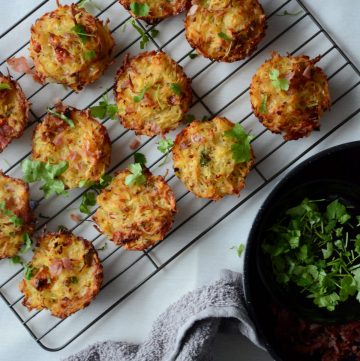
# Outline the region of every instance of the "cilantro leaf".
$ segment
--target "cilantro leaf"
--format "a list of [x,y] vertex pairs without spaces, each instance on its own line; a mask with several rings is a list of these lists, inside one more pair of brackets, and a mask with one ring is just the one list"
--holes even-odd
[[192,53],[190,54],[189,55],[190,60],[191,59],[194,59],[199,56],[198,55],[197,53]]
[[44,183],[41,188],[44,192],[46,198],[55,193],[58,195],[66,195],[64,183],[60,180],[55,178],[64,173],[68,168],[68,161],[62,161],[56,164],[52,164],[39,161],[34,161],[27,159],[22,162],[22,170],[24,174],[24,181],[31,183],[38,181],[43,181]]
[[87,60],[92,60],[92,59],[96,58],[97,54],[94,50],[90,50],[85,52],[84,53],[84,59]]
[[28,280],[32,279],[32,276],[33,278],[35,272],[35,268],[29,264],[25,264],[24,267],[24,272],[25,270],[24,276],[26,280]]
[[236,246],[232,247],[231,248],[231,249],[235,249],[237,253],[238,257],[241,257],[245,249],[245,245],[243,244],[239,244],[239,246],[235,247]]
[[174,145],[174,141],[170,138],[166,139],[162,139],[158,142],[155,144],[157,144],[157,148],[161,153],[166,154],[166,155],[163,162],[159,165],[161,166],[168,162],[168,157]]
[[225,40],[230,41],[232,40],[232,38],[228,36],[228,35],[223,32],[219,32],[218,35],[220,38]]
[[141,37],[140,44],[140,48],[143,50],[149,41],[150,40],[146,33],[144,32],[142,28],[137,25],[134,20],[131,20],[130,22],[131,24],[140,35]]
[[108,117],[113,120],[116,118],[116,113],[117,115],[118,111],[117,105],[109,102],[108,94],[102,95],[102,99],[99,103],[99,105],[90,107],[90,114],[94,117],[101,119]]
[[100,12],[101,10],[101,8],[91,0],[80,0],[77,5],[79,6],[77,7],[83,8],[87,8],[85,7],[89,6],[89,8],[95,8],[99,10]]
[[195,120],[195,116],[192,114],[186,114],[184,118],[184,122],[187,124],[189,124],[193,121]]
[[20,256],[17,255],[15,256],[11,258],[10,257],[10,262],[13,264],[22,264],[23,262]]
[[66,116],[65,114],[56,112],[48,108],[47,112],[65,121],[70,127],[70,128],[74,128],[75,126],[73,120]]
[[146,164],[147,161],[145,155],[143,153],[137,152],[134,155],[134,159],[135,163],[138,163],[142,165],[142,166]]
[[236,163],[240,163],[249,161],[251,157],[251,149],[250,142],[253,138],[251,135],[247,134],[244,128],[240,124],[236,124],[231,130],[225,132],[224,135],[226,137],[230,137],[235,139],[236,143],[231,145],[232,155]]
[[71,29],[80,39],[82,43],[86,43],[89,39],[88,38],[93,35],[91,35],[87,33],[86,34],[86,30],[84,26],[80,24],[76,24],[76,25],[71,28]]
[[176,83],[171,83],[170,86],[171,90],[177,95],[180,96],[182,92],[181,85]]
[[272,82],[273,87],[274,87],[281,90],[287,91],[289,88],[289,80],[285,78],[279,78],[279,74],[280,76],[279,70],[275,69],[274,69],[270,71],[269,76],[269,77]]
[[11,89],[11,86],[7,83],[0,83],[0,90],[7,90]]
[[95,206],[96,204],[96,194],[92,191],[87,191],[89,192],[85,192],[82,196],[82,199],[80,207],[80,212],[84,213],[88,215],[92,212],[91,211],[89,207]]
[[200,157],[200,166],[202,167],[207,166],[207,165],[211,160],[211,158],[208,153],[204,150],[202,152],[201,150]]
[[5,215],[9,217],[9,221],[16,226],[19,227],[23,225],[23,219],[19,217],[10,210],[6,208],[5,202],[1,200],[0,205],[0,209],[4,214]]
[[144,17],[148,15],[150,11],[150,7],[145,3],[131,2],[130,5],[130,9],[132,13],[134,13],[135,16],[140,17]]
[[147,87],[144,87],[142,91],[139,94],[139,95],[133,97],[133,101],[137,103],[142,101],[147,90]]
[[158,36],[159,32],[159,30],[155,29],[151,29],[150,33],[151,37],[156,38]]
[[131,174],[127,175],[125,179],[125,185],[129,186],[134,185],[141,185],[146,183],[146,177],[143,173],[143,168],[141,164],[139,163],[129,164],[128,170],[129,170]]
[[24,233],[23,236],[24,243],[20,250],[20,253],[25,253],[29,250],[30,250],[32,245],[32,241],[28,233]]

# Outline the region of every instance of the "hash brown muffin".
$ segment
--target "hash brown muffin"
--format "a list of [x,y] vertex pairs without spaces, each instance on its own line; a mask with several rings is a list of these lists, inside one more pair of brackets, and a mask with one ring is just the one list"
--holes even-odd
[[190,81],[186,76],[181,67],[164,52],[144,52],[133,58],[126,57],[123,66],[118,70],[114,91],[120,119],[124,127],[132,129],[138,134],[152,136],[157,134],[162,135],[177,127],[190,107],[192,96]]
[[117,245],[121,245],[128,250],[143,250],[155,244],[163,239],[173,224],[173,217],[176,212],[176,201],[172,190],[162,176],[153,176],[150,171],[146,170],[143,171],[146,180],[144,184],[125,185],[125,179],[130,173],[129,169],[119,172],[108,187],[103,190],[97,198],[97,202],[99,206],[93,218],[102,233],[103,233]]
[[234,123],[225,118],[220,117],[216,117],[209,121],[194,121],[179,133],[176,138],[172,152],[174,169],[176,175],[184,184],[187,189],[192,192],[198,197],[214,200],[218,200],[227,195],[235,194],[239,194],[245,185],[245,178],[252,168],[253,162],[253,155],[250,147],[249,160],[244,162],[238,162],[234,159],[232,148],[237,140],[224,134],[234,128]]
[[129,11],[131,15],[135,18],[141,19],[145,21],[150,24],[155,23],[167,17],[174,16],[180,13],[185,10],[188,6],[190,0],[137,0],[136,2],[128,0],[119,0],[120,4],[127,10]]
[[20,138],[23,133],[28,120],[29,104],[18,82],[12,80],[10,76],[6,77],[0,71],[0,154],[13,139]]
[[[56,164],[62,161],[68,161],[68,169],[58,177],[65,184],[66,188],[74,188],[78,187],[80,182],[86,181],[87,183],[96,182],[104,174],[110,163],[111,153],[111,143],[106,128],[91,117],[88,111],[81,111],[71,107],[65,106],[59,103],[54,108],[55,114],[49,112],[41,123],[37,125],[34,131],[32,146],[32,160],[36,161],[49,162],[52,164]],[[59,117],[65,117],[69,119],[67,121]]]
[[55,317],[64,318],[89,305],[99,292],[103,278],[103,269],[96,251],[92,244],[88,241],[74,235],[66,231],[61,232],[44,234],[39,240],[32,259],[28,266],[28,271],[19,285],[19,289],[24,295],[23,303],[30,311],[34,309],[48,309]]
[[30,56],[33,60],[38,78],[44,81],[47,79],[68,86],[75,91],[81,90],[84,86],[93,82],[99,78],[111,62],[111,55],[114,45],[114,41],[107,25],[103,23],[85,10],[75,4],[60,6],[52,12],[49,12],[40,17],[31,28],[30,51]]
[[318,130],[320,126],[320,118],[324,111],[331,107],[330,97],[327,78],[323,71],[314,65],[320,60],[320,57],[312,59],[305,55],[297,56],[280,56],[278,53],[274,52],[271,59],[267,60],[257,71],[252,80],[250,90],[250,98],[254,114],[259,118],[263,125],[274,133],[282,133],[285,140],[295,140],[307,136],[314,130]]
[[21,180],[9,177],[0,171],[0,259],[14,257],[19,251],[25,240],[24,237],[26,234],[31,235],[34,227],[33,222],[33,218],[30,206],[29,188],[27,184]]
[[192,0],[192,6],[188,12],[185,21],[186,37],[191,46],[208,59],[226,62],[232,62],[240,60],[251,55],[265,34],[266,24],[266,18],[262,7],[257,0]]

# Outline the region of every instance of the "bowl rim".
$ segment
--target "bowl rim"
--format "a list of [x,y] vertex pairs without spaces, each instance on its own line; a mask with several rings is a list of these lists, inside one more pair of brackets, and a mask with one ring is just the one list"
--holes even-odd
[[252,302],[251,294],[250,287],[251,289],[250,271],[252,259],[252,255],[255,251],[256,243],[254,239],[262,218],[276,196],[280,188],[281,188],[288,182],[302,172],[314,162],[322,159],[344,150],[360,148],[360,141],[352,141],[327,148],[313,155],[302,161],[291,170],[281,179],[278,182],[266,197],[259,209],[253,221],[247,240],[244,258],[243,276],[244,294],[245,304],[249,313],[250,318],[254,325],[259,338],[270,355],[277,361],[284,361],[275,351],[273,347],[266,337]]

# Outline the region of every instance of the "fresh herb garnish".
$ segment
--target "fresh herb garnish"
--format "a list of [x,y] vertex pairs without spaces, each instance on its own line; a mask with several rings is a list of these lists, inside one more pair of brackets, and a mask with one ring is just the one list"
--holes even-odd
[[266,94],[264,94],[262,98],[262,99],[259,111],[262,114],[267,114],[268,112],[267,107],[267,103],[268,95]]
[[24,266],[24,270],[25,272],[24,276],[26,280],[30,280],[33,276],[33,274],[35,270],[35,268],[28,264],[26,264]]
[[207,166],[207,165],[211,160],[211,158],[208,153],[204,150],[200,153],[200,166],[202,167]]
[[101,119],[105,119],[103,118],[108,117],[113,120],[114,120],[118,111],[117,105],[109,102],[109,99],[108,94],[102,95],[102,99],[99,103],[99,105],[90,107],[90,111],[91,115],[95,117]]
[[28,233],[24,233],[23,236],[24,243],[20,250],[20,253],[25,253],[29,250],[30,250],[32,245],[32,241]]
[[278,16],[297,16],[302,13],[303,13],[303,10],[300,10],[294,13],[289,12],[286,10],[284,10],[284,12],[280,14],[275,14]]
[[134,12],[134,15],[139,17],[143,17],[148,15],[150,11],[150,7],[145,3],[130,2],[130,9],[133,14]]
[[182,92],[181,85],[176,83],[171,83],[170,86],[171,90],[177,95],[180,96]]
[[281,90],[287,91],[289,88],[289,83],[288,79],[284,78],[280,78],[279,80],[279,70],[275,69],[274,69],[270,71],[269,76],[273,86],[274,87]]
[[60,225],[57,226],[57,232],[69,231],[67,230],[69,229],[65,226],[60,224]]
[[58,195],[65,195],[66,193],[64,184],[61,180],[56,178],[63,173],[68,169],[68,161],[62,161],[57,164],[51,164],[48,162],[34,161],[27,159],[22,162],[22,170],[24,174],[24,180],[29,183],[32,183],[38,181],[43,181],[43,184],[41,188],[44,192],[45,198],[47,198],[51,195],[55,193]]
[[76,276],[73,276],[69,277],[69,282],[75,284],[77,284],[79,280],[78,279]]
[[158,36],[159,32],[159,30],[155,29],[151,29],[150,32],[151,37],[156,38]]
[[131,20],[131,24],[137,31],[139,33],[141,37],[140,46],[141,49],[144,49],[146,45],[149,41],[150,40],[146,33],[144,32],[142,28],[138,26],[135,22],[135,20]]
[[135,163],[138,163],[142,165],[142,166],[146,164],[147,160],[144,154],[139,152],[136,152],[134,155],[134,159]]
[[65,121],[70,127],[70,128],[74,128],[75,126],[73,120],[66,116],[65,114],[56,112],[48,108],[47,112]]
[[131,174],[127,175],[125,179],[125,185],[130,186],[135,184],[136,185],[140,185],[145,184],[146,180],[146,176],[143,173],[143,168],[141,164],[139,163],[129,164],[128,170],[129,170]]
[[18,227],[23,225],[23,219],[19,217],[10,210],[6,208],[6,205],[4,201],[0,201],[0,210],[5,215],[9,217],[9,221],[13,224]]
[[161,166],[165,164],[167,162],[168,158],[169,155],[174,145],[174,141],[172,139],[168,138],[169,139],[162,139],[158,142],[157,143],[157,148],[161,153],[166,154],[166,155],[163,162],[159,165]]
[[225,40],[230,41],[232,40],[232,38],[228,36],[228,35],[223,32],[219,32],[218,35],[220,38]]
[[93,191],[96,190],[103,189],[107,187],[111,182],[113,178],[111,175],[104,174],[100,177],[99,182],[91,184],[85,181],[81,181],[79,184],[79,187],[90,187],[90,189],[82,195],[82,200],[80,206],[80,212],[84,213],[88,215],[92,212],[91,211],[89,207],[92,207],[96,205],[96,193]]
[[204,115],[201,120],[202,121],[208,121],[209,120],[209,116],[205,115]]
[[76,24],[76,25],[71,28],[71,29],[80,39],[82,43],[86,43],[89,39],[87,39],[93,35],[89,35],[91,34],[86,33],[86,30],[84,26],[80,24]]
[[139,95],[133,97],[133,101],[137,103],[139,102],[143,99],[146,92],[147,91],[147,87],[144,87],[140,93],[139,94]]
[[82,201],[80,207],[80,212],[84,213],[89,215],[91,212],[92,211],[88,208],[96,205],[96,195],[94,192],[88,191],[82,195]]
[[190,60],[191,59],[194,59],[199,56],[198,55],[197,53],[192,53],[190,54],[189,55]]
[[23,262],[20,256],[17,255],[11,258],[10,259],[11,263],[16,264],[22,264]]
[[345,205],[338,200],[334,200],[325,207],[325,200],[316,201],[305,198],[298,206],[288,209],[269,230],[263,245],[264,252],[270,256],[272,263],[272,268],[277,281],[286,287],[293,283],[299,287],[299,291],[314,302],[317,306],[333,311],[339,303],[345,301],[354,295],[360,303],[360,231],[356,234],[356,217],[351,215]]
[[251,150],[250,143],[254,136],[247,134],[244,128],[240,124],[236,124],[231,130],[225,132],[223,136],[230,137],[236,139],[236,143],[231,145],[232,155],[236,163],[240,163],[249,161],[251,157]]
[[237,253],[238,257],[241,257],[245,249],[245,245],[243,244],[239,244],[239,246],[235,247],[237,246],[231,247],[231,249],[235,249]]
[[0,83],[0,90],[6,90],[11,89],[11,86],[7,83]]
[[183,121],[187,124],[189,124],[193,121],[195,120],[195,116],[192,114],[186,114]]
[[97,54],[94,50],[92,50],[84,52],[84,59],[87,60],[91,60],[95,58],[96,58]]

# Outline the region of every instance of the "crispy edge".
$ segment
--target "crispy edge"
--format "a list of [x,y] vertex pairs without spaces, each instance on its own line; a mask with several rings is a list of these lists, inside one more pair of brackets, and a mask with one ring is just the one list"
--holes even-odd
[[[13,80],[10,74],[7,76],[3,75],[0,71],[0,81],[1,83],[1,78],[6,79],[11,82],[12,86],[13,85],[18,96],[20,101],[20,106],[22,110],[23,118],[23,126],[20,132],[18,132],[15,136],[9,137],[3,137],[9,142],[3,146],[1,141],[0,144],[0,154],[12,141],[12,140],[20,138],[23,134],[27,123],[28,123],[28,116],[30,108],[31,103],[28,101],[20,85],[17,81]],[[0,125],[0,129],[1,131],[1,127]],[[1,133],[0,136],[1,138]]]

